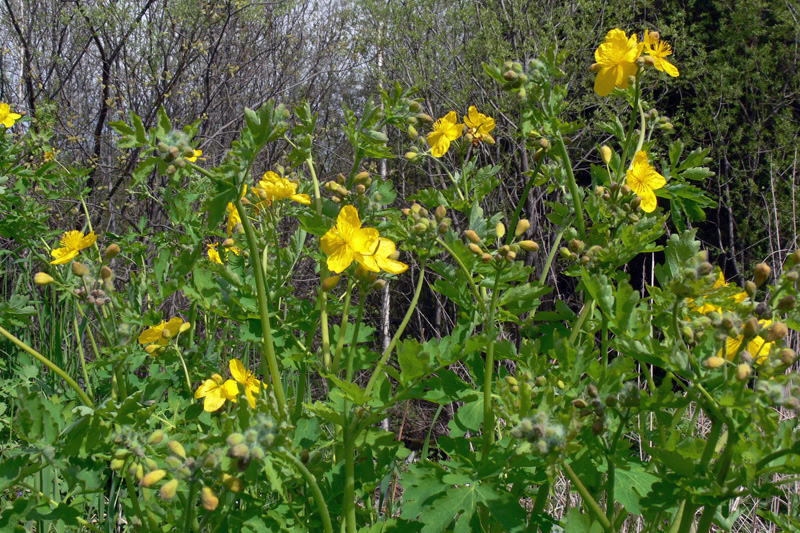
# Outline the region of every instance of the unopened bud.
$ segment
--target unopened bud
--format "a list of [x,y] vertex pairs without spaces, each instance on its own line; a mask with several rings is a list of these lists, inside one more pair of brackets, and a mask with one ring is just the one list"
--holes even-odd
[[446,217],[447,213],[447,209],[443,205],[439,205],[435,210],[435,217],[438,223],[439,222],[440,222]]
[[577,254],[581,253],[585,247],[585,243],[582,241],[577,239],[573,239],[569,241],[568,246],[570,251]]
[[755,337],[760,329],[760,326],[757,317],[751,317],[744,323],[743,329],[744,337],[751,338]]
[[515,229],[515,237],[519,237],[526,233],[530,227],[530,223],[528,219],[524,218],[519,220]]
[[774,322],[771,326],[767,332],[764,337],[767,342],[773,342],[785,338],[788,334],[788,329],[786,325],[782,322]]
[[179,482],[178,479],[172,479],[163,485],[160,490],[159,494],[161,498],[166,501],[172,500],[176,495]]
[[503,78],[507,81],[512,82],[518,79],[518,74],[512,70],[508,70],[503,74]]
[[482,241],[481,239],[475,231],[471,230],[466,230],[464,233],[465,237],[471,242],[476,244],[480,244]]
[[513,262],[516,258],[516,253],[513,251],[509,251],[505,256],[505,260],[508,262]]
[[100,270],[100,277],[105,281],[110,280],[113,276],[113,271],[107,266],[103,266]]
[[249,448],[246,444],[242,442],[234,446],[230,449],[229,454],[231,457],[242,458],[246,458],[249,452]]
[[600,148],[601,157],[605,164],[609,165],[613,157],[613,150],[606,145],[605,145]]
[[181,443],[175,440],[171,440],[166,444],[172,453],[184,459],[186,458],[186,453],[184,448]]
[[482,251],[481,247],[474,243],[469,243],[468,247],[471,252],[476,255],[482,255],[483,253],[483,249]]
[[360,183],[364,181],[368,178],[369,178],[369,173],[366,171],[362,171],[355,176],[354,181],[356,183]]
[[787,366],[793,363],[796,357],[795,351],[789,348],[784,348],[779,351],[779,356],[782,363]]
[[166,471],[162,469],[158,469],[150,472],[143,477],[140,482],[141,486],[148,488],[157,483],[166,476]]
[[44,286],[54,282],[54,278],[47,274],[43,272],[37,272],[34,277],[34,283],[39,286]]
[[539,246],[536,242],[529,240],[526,240],[519,242],[519,246],[524,250],[530,252],[536,252],[539,250]]
[[219,500],[210,487],[204,486],[201,490],[201,499],[202,505],[204,509],[210,512],[215,510],[219,504]]
[[718,356],[711,356],[703,362],[703,366],[710,369],[715,369],[720,367],[725,364],[725,360]]
[[792,310],[796,307],[797,303],[797,298],[792,295],[786,295],[778,302],[777,307],[778,311],[784,313],[788,312]]
[[430,115],[423,113],[419,113],[416,118],[422,122],[430,124],[434,122],[432,117]]
[[502,239],[505,235],[506,231],[504,224],[502,222],[498,222],[497,226],[496,224],[495,232],[498,239]]
[[593,63],[590,67],[590,69],[589,69],[591,73],[595,73],[599,72],[602,68],[602,65],[599,63]]
[[110,469],[113,471],[118,471],[122,469],[125,463],[125,459],[120,459],[119,458],[111,460],[110,465]]
[[771,272],[771,268],[765,263],[760,263],[755,267],[753,280],[756,285],[759,286],[766,282]]
[[705,261],[698,266],[697,271],[699,275],[700,276],[704,276],[709,274],[713,272],[713,265],[709,262]]
[[241,479],[235,477],[229,474],[222,474],[222,482],[225,487],[232,492],[238,493],[242,491],[243,485]]
[[588,407],[587,403],[584,399],[580,398],[579,398],[574,400],[571,403],[573,407],[580,409],[584,409]]
[[152,433],[147,442],[148,445],[156,445],[161,443],[165,435],[162,430],[157,430]]
[[168,329],[166,328],[161,331],[161,337],[168,340],[172,338],[172,332]]
[[651,42],[654,42],[660,40],[660,33],[657,31],[651,31],[653,32],[648,32]]
[[745,363],[737,365],[736,378],[739,381],[743,381],[747,380],[750,376],[752,372],[751,366]]
[[417,130],[411,125],[409,125],[407,130],[407,134],[410,139],[410,140],[415,141],[418,137],[419,136]]
[[89,270],[86,266],[79,262],[74,261],[71,266],[73,274],[78,277],[83,277],[89,275]]
[[635,81],[635,76],[628,76],[627,79],[628,84],[630,85],[634,85],[636,80]]
[[415,152],[409,151],[410,152],[406,152],[405,157],[407,160],[412,161],[416,158],[417,158],[419,154]]
[[338,284],[340,280],[340,275],[335,275],[329,277],[322,281],[321,288],[323,292],[329,292],[335,288]]

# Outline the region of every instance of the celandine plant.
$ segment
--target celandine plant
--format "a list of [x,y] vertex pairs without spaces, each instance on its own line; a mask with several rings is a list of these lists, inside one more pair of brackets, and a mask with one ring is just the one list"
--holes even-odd
[[[706,150],[685,151],[681,141],[667,141],[671,126],[647,100],[647,79],[680,73],[667,59],[672,49],[651,31],[641,41],[614,28],[595,52],[595,92],[606,101],[620,98],[626,113],[594,125],[612,137],[591,169],[591,188],[578,186],[567,146],[579,124],[564,120],[566,89],[558,83],[562,58],[550,53],[527,64],[485,65],[485,71],[520,102],[519,131],[533,160],[520,201],[510,212],[485,213],[486,200],[497,189],[499,166],[477,166],[481,151],[507,133],[476,106],[432,120],[408,91],[396,87],[357,115],[346,108],[344,130],[352,148],[352,171],[322,183],[315,162],[316,118],[305,105],[291,112],[272,102],[245,112],[245,127],[218,167],[207,166],[193,143],[196,125],[178,131],[164,112],[149,132],[137,116],[115,124],[119,147],[143,150],[133,190],[153,171],[167,177],[160,193],[181,234],[152,236],[156,250],[124,236],[96,235],[90,227],[64,233],[52,252],[29,240],[43,270],[33,278],[69,315],[69,336],[44,353],[23,340],[19,322],[0,322],[0,329],[19,368],[45,369],[57,379],[17,381],[2,466],[3,506],[0,523],[11,528],[158,531],[540,531],[607,532],[630,530],[685,532],[735,528],[739,514],[731,503],[747,497],[765,501],[781,494],[800,472],[795,418],[782,419],[780,410],[800,411],[800,382],[789,369],[797,356],[785,345],[789,327],[796,327],[800,251],[790,256],[778,279],[762,264],[742,290],[727,284],[689,228],[712,203],[692,181],[711,177]],[[412,138],[404,158],[413,165],[430,162],[450,181],[409,197],[410,207],[397,209],[394,185],[363,170],[369,160],[394,157],[385,132],[395,128]],[[421,450],[412,451],[379,424],[404,402],[421,401],[458,406],[444,436],[429,431]],[[385,350],[376,351],[366,297],[400,278],[413,286],[413,295]],[[404,334],[426,281],[458,311],[452,330],[423,343]],[[533,187],[547,187],[554,240],[548,250],[532,240],[524,203]],[[658,252],[665,260],[655,268],[656,283],[636,291],[626,268],[637,256]],[[575,278],[578,308],[549,295],[551,272]],[[3,136],[0,161],[21,187],[31,179],[13,163],[18,155]],[[555,484],[563,476],[581,504],[567,509],[554,506]],[[261,169],[259,154],[269,145],[288,146],[284,165]],[[759,508],[761,518],[791,530],[799,525],[796,517]],[[539,270],[523,259],[537,252],[546,255]],[[299,275],[301,264],[314,272],[312,285]]]

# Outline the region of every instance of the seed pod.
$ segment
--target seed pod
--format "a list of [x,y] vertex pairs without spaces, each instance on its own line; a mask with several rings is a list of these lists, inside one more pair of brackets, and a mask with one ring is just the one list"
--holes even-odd
[[161,488],[159,494],[161,498],[166,501],[172,500],[175,496],[177,492],[179,481],[178,479],[172,479],[164,484]]
[[39,286],[44,286],[54,282],[56,280],[49,275],[43,272],[38,272],[34,277],[34,283]]
[[219,500],[210,487],[204,486],[201,490],[201,501],[204,509],[210,512],[215,510],[219,504]]
[[157,469],[159,470],[154,470],[145,475],[141,480],[140,483],[141,486],[149,488],[150,487],[161,480],[166,475],[166,471],[162,469]]

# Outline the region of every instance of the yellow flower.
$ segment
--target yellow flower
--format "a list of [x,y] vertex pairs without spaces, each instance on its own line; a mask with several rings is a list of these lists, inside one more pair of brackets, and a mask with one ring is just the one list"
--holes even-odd
[[190,157],[185,158],[186,160],[190,162],[195,163],[202,154],[202,150],[198,149],[194,149],[193,151],[193,155]]
[[636,75],[638,68],[635,63],[636,59],[641,55],[642,45],[638,44],[636,34],[632,34],[630,38],[626,36],[625,32],[619,29],[612,29],[606,36],[605,42],[599,46],[595,53],[595,59],[599,68],[595,81],[594,90],[599,96],[608,96],[616,86],[623,90],[629,86],[628,77]]
[[470,106],[468,112],[468,116],[463,117],[464,122],[469,129],[469,135],[473,137],[473,142],[476,146],[481,140],[490,144],[494,144],[494,140],[490,134],[495,127],[495,123],[494,119],[478,112],[475,106]]
[[[746,348],[753,358],[756,364],[760,364],[767,359],[769,353],[773,343],[769,343],[759,336],[755,336],[748,344]],[[736,338],[728,337],[726,341],[726,347],[725,352],[728,360],[732,361],[744,340],[744,336],[741,335]],[[769,320],[760,320],[759,325],[763,328],[770,326],[772,322]],[[717,355],[721,358],[723,357],[723,351],[721,348]]]
[[[242,220],[233,202],[229,202],[227,206],[228,219],[227,220],[227,236],[230,237],[237,224],[243,223]],[[245,183],[242,194],[242,198],[244,197],[247,191],[247,186]]]
[[84,236],[82,232],[73,230],[65,233],[60,242],[62,247],[52,250],[51,255],[55,258],[50,264],[57,265],[65,264],[77,256],[80,251],[89,247],[95,243],[97,238],[93,231]]
[[208,412],[213,412],[222,407],[226,400],[237,402],[238,387],[235,381],[229,379],[223,383],[223,379],[220,375],[215,373],[212,378],[205,381],[197,390],[194,394],[195,399],[205,398],[204,403],[204,410]]
[[657,205],[656,197],[653,191],[663,187],[666,183],[665,178],[654,170],[648,161],[647,154],[643,151],[638,151],[635,156],[630,169],[627,170],[627,183],[634,192],[641,197],[641,206],[642,210],[648,213],[654,211]]
[[[722,313],[724,309],[720,306],[709,303],[706,303],[700,306],[695,307],[691,306],[694,300],[690,298],[687,302],[692,310],[702,314],[707,314],[716,311]],[[714,284],[712,290],[723,288],[729,285],[726,281],[723,273],[720,271],[718,278]],[[747,298],[747,294],[744,292],[735,294],[731,298],[735,304],[743,301]]]
[[651,33],[646,29],[643,42],[645,47],[644,52],[653,59],[654,67],[658,70],[664,72],[673,77],[679,77],[679,72],[677,68],[665,59],[667,56],[672,54],[672,50],[670,45],[660,40],[657,32]]
[[[373,255],[369,245],[379,238],[379,232],[372,228],[361,228],[361,222],[357,211],[354,206],[347,205],[342,208],[338,216],[336,225],[327,232],[321,239],[321,247],[324,253],[329,256],[327,260],[328,268],[335,273],[339,273],[344,270],[355,260],[362,264],[364,255]],[[364,265],[368,270],[379,271],[375,268],[370,268]]]
[[451,111],[444,117],[436,121],[433,125],[433,131],[427,135],[426,139],[428,144],[431,148],[431,154],[437,158],[442,157],[448,150],[451,142],[459,138],[463,131],[463,126],[457,123],[457,116],[455,111]]
[[137,341],[141,344],[145,344],[156,343],[162,346],[166,345],[170,342],[163,334],[164,330],[169,331],[169,338],[174,338],[179,334],[183,320],[178,317],[174,317],[167,322],[163,321],[159,324],[144,330],[139,336]]
[[236,381],[244,385],[246,396],[251,408],[255,408],[255,398],[254,394],[258,394],[260,389],[261,382],[256,379],[253,373],[246,369],[242,363],[236,359],[232,359],[230,362],[230,368],[231,374]]
[[379,237],[374,241],[369,243],[367,247],[372,253],[369,255],[362,254],[362,260],[358,262],[368,270],[375,272],[383,270],[392,274],[400,274],[404,272],[408,269],[408,265],[391,258],[396,252],[396,247],[394,242],[387,238]]
[[21,118],[21,115],[16,113],[11,112],[9,104],[5,103],[0,103],[0,123],[7,129],[12,127],[16,121]]
[[216,248],[219,245],[215,244],[208,244],[207,247],[208,247],[207,254],[209,259],[214,263],[223,264],[219,253]]
[[280,176],[274,172],[268,170],[259,182],[259,186],[255,191],[259,198],[269,205],[275,200],[290,199],[305,205],[310,205],[311,201],[310,196],[306,194],[297,194],[298,185]]

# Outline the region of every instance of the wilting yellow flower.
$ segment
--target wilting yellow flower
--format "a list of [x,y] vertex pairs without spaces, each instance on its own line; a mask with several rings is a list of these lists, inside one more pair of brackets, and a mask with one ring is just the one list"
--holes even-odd
[[16,120],[20,119],[22,115],[15,113],[11,112],[9,104],[5,103],[0,103],[0,123],[6,128],[11,128],[15,124]]
[[56,265],[65,264],[77,256],[80,251],[89,247],[95,243],[97,238],[93,231],[84,236],[82,232],[73,230],[65,233],[60,242],[62,247],[52,250],[51,254],[54,258],[51,264]]
[[217,248],[218,244],[208,244],[207,254],[209,259],[214,263],[223,264],[219,253],[216,248]]
[[195,399],[205,398],[204,403],[204,410],[208,412],[214,412],[223,406],[226,400],[237,402],[238,387],[235,381],[230,379],[224,382],[220,375],[215,373],[200,386],[194,394]]
[[139,336],[137,341],[141,344],[145,344],[156,343],[163,346],[168,344],[169,340],[162,334],[166,329],[169,333],[169,338],[173,338],[177,336],[181,330],[181,325],[183,324],[183,320],[178,317],[174,317],[167,322],[163,321],[159,324],[144,330]]
[[431,148],[431,154],[438,158],[443,156],[449,148],[451,142],[459,138],[463,131],[463,126],[457,122],[457,116],[455,111],[451,111],[444,117],[436,121],[433,125],[433,131],[428,134],[426,138],[428,144]]
[[595,81],[594,90],[599,96],[606,96],[611,93],[615,86],[625,90],[629,86],[628,77],[636,75],[638,68],[635,63],[642,51],[642,45],[637,43],[637,38],[635,33],[629,39],[623,30],[613,28],[606,36],[605,42],[599,46],[595,53],[595,59],[599,68]]
[[[767,342],[761,336],[757,336],[748,342],[746,349],[752,356],[756,364],[760,364],[767,359],[769,353],[773,343]],[[736,354],[744,340],[744,336],[741,335],[736,338],[728,337],[726,341],[726,346],[725,353],[728,360],[733,360]],[[769,320],[760,320],[759,325],[763,328],[770,326],[772,322]],[[723,358],[723,351],[721,348],[717,355]]]
[[[694,300],[690,298],[686,301],[691,310],[703,314],[707,314],[714,311],[723,312],[723,307],[709,303],[708,303],[695,307],[691,306]],[[712,290],[720,289],[729,285],[726,281],[723,273],[720,271],[718,278],[714,284]],[[743,301],[747,298],[747,294],[744,292],[740,292],[732,296],[731,299],[734,303],[739,303]]]
[[463,118],[466,125],[469,129],[469,133],[472,137],[475,145],[482,141],[486,142],[489,144],[494,144],[494,140],[490,134],[495,127],[495,123],[494,119],[478,112],[475,106],[470,106],[468,110],[468,115]]
[[202,150],[198,149],[194,149],[193,151],[193,155],[190,157],[184,158],[188,161],[193,163],[197,161],[200,156],[202,156]]
[[244,385],[246,396],[251,408],[255,408],[255,398],[254,394],[258,394],[260,389],[261,384],[259,380],[256,379],[253,373],[246,369],[242,363],[237,359],[232,359],[230,362],[230,368],[231,374],[236,381]]
[[297,194],[298,185],[280,176],[274,172],[268,170],[259,182],[259,187],[254,190],[259,198],[269,205],[275,200],[290,199],[305,205],[310,205],[311,201],[310,196],[306,194]]
[[634,192],[641,197],[641,208],[648,213],[654,211],[657,205],[656,197],[653,191],[663,187],[666,183],[665,179],[662,175],[655,171],[648,161],[647,154],[643,151],[638,151],[635,156],[631,168],[627,170],[627,183]]
[[664,72],[673,77],[679,77],[679,72],[677,68],[665,59],[667,56],[672,54],[672,50],[670,45],[660,40],[658,34],[654,32],[653,35],[646,29],[643,42],[645,47],[644,52],[652,58],[654,63],[654,67],[658,70]]
[[355,207],[348,205],[342,208],[338,216],[336,225],[327,232],[321,239],[321,247],[324,253],[329,256],[327,260],[328,268],[335,273],[339,273],[344,270],[355,260],[362,264],[364,255],[373,255],[368,245],[379,238],[379,232],[373,228],[361,228],[361,222],[357,211]]
[[366,246],[371,253],[370,255],[362,254],[362,260],[358,262],[368,270],[375,272],[383,270],[392,274],[400,274],[404,272],[408,269],[407,265],[390,257],[396,253],[396,247],[394,242],[386,238],[378,237],[376,241],[370,243]]

